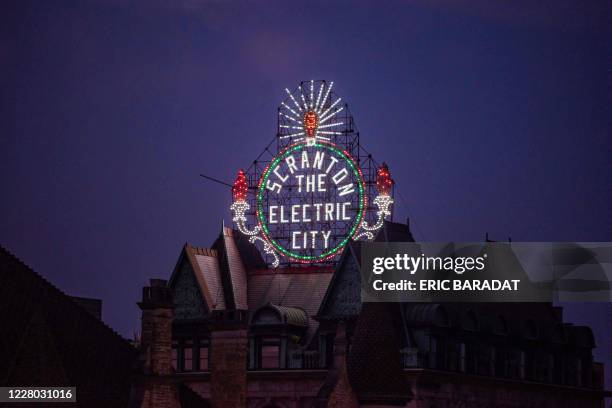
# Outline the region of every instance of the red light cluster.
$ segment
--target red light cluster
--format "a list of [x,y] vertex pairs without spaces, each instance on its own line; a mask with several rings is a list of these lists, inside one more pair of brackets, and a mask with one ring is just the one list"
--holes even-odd
[[389,195],[393,186],[393,181],[390,174],[387,164],[383,163],[377,170],[377,189],[380,195]]
[[232,192],[234,201],[245,201],[247,197],[248,189],[248,184],[245,172],[241,169],[238,173],[237,177],[232,187]]

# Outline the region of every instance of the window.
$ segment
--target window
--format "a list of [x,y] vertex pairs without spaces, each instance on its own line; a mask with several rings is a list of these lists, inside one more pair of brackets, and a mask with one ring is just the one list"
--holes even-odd
[[553,374],[553,382],[557,384],[563,384],[566,370],[566,366],[564,357],[563,353],[555,353],[553,357],[553,367],[554,365]]
[[525,337],[529,339],[536,339],[538,336],[538,328],[536,324],[533,320],[528,320],[525,325]]
[[186,342],[183,351],[183,371],[192,371],[193,369],[193,346],[191,342]]
[[431,338],[430,336],[430,343],[429,348],[430,346],[429,355],[429,368],[438,368],[437,365],[438,361],[437,360],[437,355],[438,345],[437,338],[432,336]]
[[458,346],[458,370],[462,372],[466,372],[472,374],[477,374],[478,350],[478,345],[473,343],[460,342]]
[[523,351],[519,351],[519,378],[521,379],[525,379],[526,375],[526,353]]
[[400,350],[403,360],[403,367],[406,368],[414,368],[418,367],[418,348],[413,348],[407,347],[401,350]]
[[451,371],[455,371],[459,370],[459,344],[454,342],[447,342],[447,348],[446,365],[447,369]]
[[280,347],[277,345],[261,345],[261,368],[266,369],[270,369],[279,368],[280,364],[279,358],[280,354]]
[[444,327],[450,327],[450,320],[445,308],[441,306],[437,306],[434,318],[434,322],[437,326]]
[[491,376],[495,376],[497,363],[497,350],[495,346],[490,346],[489,349],[490,354],[489,369],[489,375]]
[[209,350],[208,346],[206,346],[200,345],[199,350],[199,370],[204,371],[205,371],[209,370]]
[[554,374],[553,376],[554,364],[555,366],[554,360],[554,356],[551,354],[549,354],[548,357],[547,373],[546,380],[548,382],[553,382]]
[[470,310],[465,314],[464,319],[462,324],[462,328],[467,331],[478,331],[479,329],[479,323],[475,313],[473,310]]
[[254,361],[256,369],[273,369],[286,368],[286,360],[283,366],[281,360],[281,350],[286,350],[286,345],[283,345],[284,339],[277,337],[260,337],[255,339],[254,347],[255,355]]
[[495,363],[495,347],[488,345],[479,345],[476,349],[477,367],[476,374],[483,375],[493,375],[494,371]]
[[566,384],[574,386],[582,386],[582,362],[580,358],[572,356],[574,357],[568,357],[567,361],[566,380]]
[[508,368],[507,351],[502,347],[497,347],[495,350],[495,368],[494,370],[495,376],[501,377],[505,377],[509,374],[507,372]]
[[506,374],[508,378],[517,379],[525,379],[525,352],[515,348],[507,350],[506,370]]
[[172,347],[172,366],[174,370],[174,371],[178,371],[178,346],[177,344],[173,344]]
[[463,372],[467,371],[466,370],[466,344],[464,343],[460,343],[459,346],[459,370]]
[[535,361],[535,371],[534,380],[542,382],[552,382],[552,354],[541,351],[536,354]]
[[[335,337],[335,333],[330,333],[325,336],[324,342],[325,341],[324,347],[325,355],[324,353],[325,358],[324,363],[325,363],[324,367],[330,367],[333,365],[334,357],[333,352],[333,348]],[[349,341],[349,348],[350,346],[350,339]]]

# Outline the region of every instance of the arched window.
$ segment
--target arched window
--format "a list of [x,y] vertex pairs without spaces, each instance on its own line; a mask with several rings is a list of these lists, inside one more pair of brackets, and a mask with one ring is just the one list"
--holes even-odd
[[450,327],[450,321],[447,310],[442,306],[438,306],[435,311],[434,320],[434,324],[440,327]]
[[479,323],[476,314],[473,310],[469,310],[465,315],[462,323],[462,327],[464,330],[471,331],[478,331],[479,329]]
[[536,339],[538,336],[538,328],[536,324],[533,320],[529,319],[530,320],[527,320],[525,324],[524,337],[528,339]]
[[502,336],[508,335],[509,331],[507,322],[504,316],[502,315],[498,315],[494,324],[493,331],[495,334],[500,335],[504,335]]

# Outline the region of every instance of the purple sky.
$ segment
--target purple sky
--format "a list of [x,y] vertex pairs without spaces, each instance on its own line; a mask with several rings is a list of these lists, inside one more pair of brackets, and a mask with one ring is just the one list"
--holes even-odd
[[[533,2],[456,1],[365,3],[345,2],[300,4],[290,8],[281,3],[246,4],[190,0],[176,2],[135,0],[129,2],[102,1],[4,2],[0,5],[0,242],[67,293],[104,299],[104,320],[126,337],[140,325],[136,302],[148,277],[169,277],[184,241],[207,247],[219,232],[222,218],[229,220],[230,193],[221,186],[204,181],[198,175],[202,172],[231,182],[239,167],[247,167],[275,134],[276,107],[284,97],[284,87],[294,88],[300,80],[321,79],[335,80],[335,89],[349,104],[362,135],[362,143],[378,160],[387,162],[403,198],[396,208],[396,220],[410,216],[416,239],[431,241],[479,241],[488,230],[491,238],[519,241],[610,241],[612,189],[612,94],[610,90],[611,7],[604,2],[553,1]],[[573,305],[565,309],[568,320],[593,325],[600,347],[596,356],[612,365],[611,304]]]

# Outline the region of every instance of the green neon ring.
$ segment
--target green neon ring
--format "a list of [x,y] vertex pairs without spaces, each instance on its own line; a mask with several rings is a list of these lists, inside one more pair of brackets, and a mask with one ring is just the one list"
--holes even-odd
[[[289,146],[278,154],[266,168],[263,173],[260,179],[257,192],[257,203],[256,214],[258,222],[264,237],[278,252],[295,261],[313,263],[319,261],[324,261],[336,255],[348,242],[356,233],[363,222],[365,207],[365,183],[360,169],[350,155],[333,144],[326,142],[316,142],[313,146],[309,146],[304,142],[299,142]],[[359,196],[359,210],[354,222],[347,236],[337,245],[333,248],[316,256],[299,255],[288,250],[279,244],[276,240],[271,237],[264,215],[263,206],[264,186],[273,170],[281,161],[294,152],[302,150],[307,147],[317,147],[327,149],[335,153],[347,162],[358,182]]]

